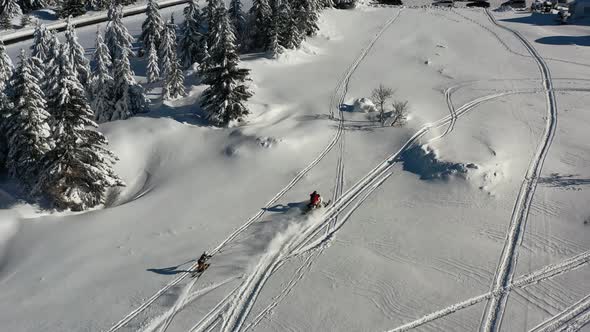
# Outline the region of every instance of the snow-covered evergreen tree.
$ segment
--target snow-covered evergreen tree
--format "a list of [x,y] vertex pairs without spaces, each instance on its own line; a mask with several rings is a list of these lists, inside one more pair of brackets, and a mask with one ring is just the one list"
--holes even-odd
[[0,39],[0,91],[4,91],[8,83],[12,76],[14,68],[11,60],[7,53],[6,54],[6,49],[4,44]]
[[77,78],[76,72],[69,62],[69,54],[67,44],[61,44],[59,62],[60,72],[57,82],[59,94],[57,106],[53,114],[55,126],[54,134],[55,146],[52,150],[46,153],[41,160],[41,170],[33,192],[37,194],[44,194],[51,204],[57,208],[62,209],[82,210],[104,203],[106,188],[123,185],[122,181],[115,173],[112,167],[116,159],[113,153],[106,149],[107,141],[102,134],[89,128],[97,128],[96,123],[92,120],[93,113],[86,99],[84,89]]
[[279,18],[279,42],[284,48],[291,49],[295,49],[299,47],[303,39],[303,37],[299,30],[299,28],[290,5],[289,1],[281,1],[278,14]]
[[283,46],[279,42],[281,22],[281,17],[279,14],[279,0],[270,0],[270,4],[272,13],[270,25],[269,30],[269,43],[267,47],[267,51],[274,57],[278,56],[278,55],[284,51]]
[[6,29],[12,28],[11,20],[17,16],[22,14],[21,8],[16,0],[4,0],[2,6],[0,6],[0,9],[2,9],[2,13],[0,13],[0,27]]
[[41,86],[45,94],[49,111],[51,113],[53,102],[52,97],[56,92],[52,90],[56,85],[56,80],[59,74],[59,60],[60,44],[59,40],[54,32],[50,32],[49,40],[48,45],[48,53],[45,63],[44,61],[45,69],[45,81]]
[[45,7],[46,5],[45,1],[37,0],[18,0],[19,5],[23,12],[27,13],[33,10],[39,9]]
[[13,65],[11,60],[6,53],[5,47],[2,41],[0,41],[0,171],[4,168],[8,145],[6,132],[7,130],[7,121],[13,110],[13,106],[7,92],[10,80],[13,74]]
[[123,51],[129,56],[133,54],[131,50],[132,46],[133,38],[129,33],[122,21],[122,6],[118,5],[112,5],[109,9],[108,15],[109,21],[105,33],[105,42],[110,52],[111,57],[114,61],[121,58]]
[[249,69],[238,68],[239,58],[232,26],[225,12],[225,7],[222,3],[218,12],[218,17],[220,24],[220,32],[216,35],[217,39],[210,51],[211,56],[210,67],[206,70],[204,83],[210,85],[204,92],[201,101],[201,105],[204,111],[208,114],[208,118],[212,123],[225,126],[233,121],[243,119],[249,112],[244,104],[252,95],[248,90],[244,83],[248,78]]
[[203,75],[209,67],[209,63],[211,59],[209,52],[209,47],[206,38],[202,38],[201,41],[201,47],[200,47],[198,56],[199,62],[199,71],[201,75]]
[[113,88],[114,82],[113,77],[109,74],[109,69],[112,65],[109,53],[106,45],[100,33],[97,33],[96,44],[96,49],[93,58],[94,69],[92,73],[92,78],[90,86],[91,103],[91,108],[94,112],[94,117],[98,123],[109,121],[114,113],[113,92]]
[[160,73],[163,77],[167,77],[167,72],[171,65],[171,59],[173,55],[171,54],[172,50],[172,46],[175,41],[176,37],[174,33],[174,29],[171,28],[172,24],[168,21],[161,33],[161,40],[160,47],[158,51],[159,60],[160,66]]
[[242,8],[242,4],[241,0],[231,0],[229,5],[228,12],[229,17],[232,24],[234,28],[235,33],[238,44],[242,43],[244,39],[246,20],[245,15]]
[[13,96],[14,110],[11,116],[7,119],[8,151],[6,166],[10,175],[15,178],[21,180],[26,187],[34,184],[39,168],[39,160],[51,149],[50,138],[50,128],[48,124],[49,113],[45,110],[46,104],[44,95],[38,84],[37,79],[32,73],[30,62],[26,56],[24,50],[21,50],[19,66],[16,71],[13,86]]
[[37,57],[42,61],[46,61],[48,57],[49,53],[49,47],[50,45],[51,35],[44,24],[37,24],[33,36],[33,43],[31,46],[31,56]]
[[253,0],[252,6],[250,10],[250,14],[252,18],[250,30],[251,32],[251,48],[267,50],[270,42],[270,33],[269,29],[271,25],[272,17],[272,11],[270,6],[268,0]]
[[160,74],[158,62],[158,57],[155,45],[156,44],[150,41],[149,44],[150,46],[148,52],[147,76],[147,79],[148,83],[152,83],[158,80],[160,76]]
[[58,15],[62,18],[66,18],[70,16],[74,16],[73,17],[82,15],[86,13],[86,4],[85,0],[62,0],[59,7],[57,11]]
[[142,42],[142,51],[147,52],[150,47],[149,45],[150,41],[154,41],[156,48],[158,48],[160,43],[160,34],[164,26],[164,22],[161,17],[159,11],[159,6],[156,0],[148,0],[146,15],[148,15],[142,25],[142,32],[139,38]]
[[[177,57],[176,47],[177,48],[175,39],[172,39],[169,52],[170,58],[170,67],[166,71],[166,76],[162,92],[162,99],[165,100],[173,99],[185,95],[184,84],[184,76],[181,69],[180,63]],[[173,34],[174,25],[169,23],[168,28],[170,29],[169,34]]]
[[126,119],[138,113],[142,113],[148,111],[148,101],[142,87],[137,83],[133,77],[134,74],[131,68],[126,48],[123,51],[119,59],[114,60],[113,76],[115,81],[113,94],[115,102],[115,110],[111,117],[108,121]]
[[317,24],[319,19],[319,10],[317,0],[295,0],[295,9],[294,13],[296,21],[297,21],[299,30],[303,35],[312,36],[316,34],[319,29]]
[[65,42],[68,46],[70,60],[69,61],[73,67],[77,74],[78,79],[83,87],[88,87],[89,80],[90,76],[90,71],[89,62],[85,55],[85,51],[83,47],[79,44],[74,27],[69,18],[67,21],[67,26],[65,34]]
[[208,0],[208,4],[205,10],[205,15],[207,22],[207,28],[205,34],[209,47],[211,47],[215,44],[216,36],[220,28],[218,19],[219,15],[218,13],[223,0]]
[[201,15],[200,11],[195,0],[190,0],[187,7],[184,10],[184,14],[185,20],[183,25],[179,42],[179,56],[184,68],[188,68],[194,63],[199,61],[199,48],[202,36]]

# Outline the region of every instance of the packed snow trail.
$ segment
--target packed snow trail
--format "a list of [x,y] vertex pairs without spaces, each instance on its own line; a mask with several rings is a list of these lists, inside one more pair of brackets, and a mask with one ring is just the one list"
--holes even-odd
[[403,332],[413,329],[461,310],[500,295],[502,293],[508,292],[514,288],[523,288],[528,286],[570,271],[578,268],[590,263],[590,251],[587,251],[556,264],[548,265],[540,269],[515,279],[512,283],[501,289],[492,291],[463,301],[452,305],[422,317],[413,321],[386,332]]
[[[542,140],[528,169],[518,195],[513,211],[509,228],[504,246],[492,286],[492,291],[497,291],[503,289],[512,282],[518,259],[518,250],[523,238],[529,211],[539,177],[546,157],[554,137],[557,125],[557,106],[552,84],[550,70],[537,50],[530,44],[526,38],[516,31],[498,23],[490,12],[486,9],[486,13],[495,25],[512,33],[520,40],[538,65],[542,78],[542,83],[546,93],[547,118],[546,125]],[[480,331],[499,331],[503,315],[510,291],[500,292],[498,296],[493,296],[487,304],[480,327]]]
[[161,331],[167,328],[162,328],[163,324],[165,326],[167,321],[177,313],[184,307],[200,297],[236,279],[240,279],[240,275],[235,277],[231,277],[219,283],[214,284],[189,294],[190,289],[187,284],[184,289],[182,293],[176,301],[175,306],[159,316],[153,319],[149,322],[147,326],[142,329],[142,332],[153,332],[158,330]]
[[553,317],[552,317],[533,328],[530,332],[548,332],[557,331],[561,328],[570,325],[567,323],[574,321],[578,317],[586,313],[590,312],[590,294],[589,294],[577,302],[567,308]]

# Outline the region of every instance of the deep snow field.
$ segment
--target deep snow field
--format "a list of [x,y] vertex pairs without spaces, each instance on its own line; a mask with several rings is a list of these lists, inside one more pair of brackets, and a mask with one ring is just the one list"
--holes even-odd
[[[522,13],[490,11],[502,29],[481,9],[396,8],[363,6],[351,11],[327,10],[321,15],[320,33],[297,51],[289,51],[274,60],[258,54],[244,55],[242,65],[250,68],[254,97],[248,102],[252,113],[245,125],[227,129],[210,128],[199,118],[198,97],[205,87],[193,85],[187,98],[161,104],[156,86],[150,94],[154,101],[152,113],[100,126],[120,160],[115,167],[128,186],[112,193],[106,207],[80,214],[39,212],[34,206],[14,202],[8,192],[0,191],[0,248],[3,259],[0,274],[0,331],[407,331],[530,331],[590,330],[590,226],[583,222],[590,218],[590,111],[590,24],[557,26],[545,17]],[[369,96],[379,82],[396,89],[395,99],[409,101],[409,119],[405,127],[381,127],[366,113],[350,112],[355,99]],[[318,190],[332,205],[303,216],[300,210],[312,190]],[[194,280],[185,273],[205,249],[213,253],[210,269]],[[96,27],[83,27],[77,32],[89,55],[93,51]],[[123,19],[132,34],[139,35],[142,15]],[[134,65],[138,80],[142,81],[145,64],[136,58]],[[179,23],[183,5],[163,10],[164,17],[174,12]],[[13,59],[28,41],[7,47]],[[514,32],[534,47],[529,50]],[[186,84],[198,84],[193,77]]]

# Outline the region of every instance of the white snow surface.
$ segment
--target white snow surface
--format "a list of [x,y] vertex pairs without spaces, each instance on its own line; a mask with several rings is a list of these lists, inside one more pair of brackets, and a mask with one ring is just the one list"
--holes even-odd
[[[244,54],[242,64],[251,70],[253,97],[248,103],[252,112],[246,124],[225,129],[210,127],[198,115],[198,99],[205,86],[189,86],[187,98],[163,103],[157,100],[159,88],[152,89],[153,111],[147,115],[100,125],[120,160],[115,167],[128,186],[110,193],[107,205],[84,213],[52,213],[14,200],[10,190],[0,192],[0,331],[293,331],[476,331],[483,327],[501,331],[590,329],[590,225],[583,223],[590,218],[590,148],[588,141],[590,90],[590,54],[588,24],[559,26],[531,13],[489,11],[504,28],[494,24],[483,9],[456,9],[377,7],[363,5],[354,10],[326,10],[321,14],[320,32],[297,51],[288,51],[276,60],[257,54]],[[367,114],[346,111],[381,83],[396,90],[394,99],[409,101],[409,121],[404,127],[382,127]],[[185,273],[205,249],[214,254],[209,269],[196,279]],[[309,193],[317,189],[332,204],[307,214],[302,213]],[[95,26],[77,29],[88,55],[94,44]],[[132,34],[139,35],[142,15],[123,19]],[[134,58],[133,65],[139,82],[144,82],[145,62]],[[7,47],[13,59],[29,41]],[[179,23],[183,5],[163,10],[165,17],[173,11]],[[531,45],[539,56],[535,59],[516,33]],[[549,146],[543,163],[538,157],[544,144]],[[494,286],[502,275],[509,276],[499,289]]]

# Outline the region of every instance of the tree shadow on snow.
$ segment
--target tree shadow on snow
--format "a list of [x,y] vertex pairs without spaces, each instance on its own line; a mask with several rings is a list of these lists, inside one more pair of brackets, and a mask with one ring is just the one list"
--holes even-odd
[[[172,105],[169,103],[156,102],[151,106],[151,110],[147,113],[136,115],[138,116],[152,118],[169,118],[182,123],[199,126],[210,126],[210,124],[201,110],[199,106],[191,103],[184,105]],[[170,103],[176,102],[175,100]],[[181,99],[176,101],[182,101]]]
[[147,269],[147,271],[163,275],[172,275],[180,273],[189,272],[191,272],[187,269],[181,269],[180,267],[186,265],[195,261],[195,259],[192,259],[181,264],[174,266],[163,268],[151,268]]
[[[36,10],[30,13],[31,16],[36,18],[40,20],[49,21],[53,21],[58,19],[58,18],[56,14],[53,10],[44,9],[40,9],[42,10]],[[46,22],[49,23],[51,22]]]
[[[531,13],[531,15],[523,16],[507,19],[500,20],[506,22],[520,23],[541,26],[548,26],[552,25],[557,26],[562,24],[557,20],[557,15],[553,15],[536,13]],[[573,19],[568,21],[567,25],[590,25],[590,19],[584,18],[580,19]]]
[[551,45],[569,45],[586,46],[586,47],[590,46],[590,35],[588,36],[553,36],[543,37],[535,40],[537,43]]

